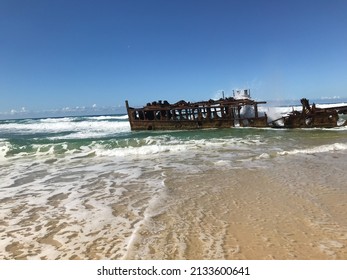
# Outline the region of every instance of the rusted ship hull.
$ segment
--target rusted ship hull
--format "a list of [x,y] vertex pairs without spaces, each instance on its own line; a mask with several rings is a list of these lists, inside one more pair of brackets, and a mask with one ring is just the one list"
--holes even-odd
[[232,119],[201,121],[195,120],[156,120],[130,121],[132,131],[133,130],[187,130],[196,129],[219,128],[228,128],[237,126],[246,127],[266,127],[268,126],[266,117],[256,118],[249,118],[246,123],[242,123],[240,124],[236,121]]
[[316,108],[315,103],[310,107],[309,102],[305,97],[301,101],[302,107],[302,111],[293,111],[287,115],[271,122],[271,126],[275,128],[332,128],[345,125],[345,122],[341,122],[339,125],[339,113],[344,115],[347,111],[345,106],[340,107]]
[[126,101],[126,106],[130,124],[132,130],[184,130],[195,129],[218,128],[228,128],[237,126],[244,127],[268,127],[268,120],[266,114],[261,116],[258,111],[258,104],[263,104],[267,102],[257,102],[248,98],[244,99],[223,98],[217,101],[211,100],[192,103],[190,102],[180,101],[174,104],[169,104],[167,101],[161,102],[162,101],[149,103],[145,107],[139,108],[133,108],[129,106],[128,101]]

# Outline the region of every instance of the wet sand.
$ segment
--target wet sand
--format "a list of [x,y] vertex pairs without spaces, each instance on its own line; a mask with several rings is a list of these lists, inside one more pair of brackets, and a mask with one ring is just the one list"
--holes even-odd
[[[175,165],[162,168],[149,166],[140,178],[147,185],[156,188],[149,190],[139,183],[139,177],[132,184],[132,179],[114,171],[112,165],[104,165],[102,176],[90,172],[85,184],[77,189],[72,186],[78,181],[70,174],[82,174],[72,171],[63,178],[44,180],[44,173],[37,172],[27,181],[42,182],[38,189],[20,188],[13,192],[14,196],[1,199],[0,259],[7,259],[260,259],[328,259],[347,259],[347,177],[344,151],[306,155],[289,155],[261,161],[246,168],[232,168],[218,164],[200,168],[197,163],[192,170],[180,169]],[[57,190],[54,184],[55,180],[60,183],[67,185]],[[16,189],[15,183],[11,188]]]
[[[137,244],[127,257],[137,259],[255,259],[259,260],[276,259],[322,259],[326,260],[339,259],[347,259],[347,180],[343,160],[344,154],[327,154],[319,156],[313,155],[280,159],[271,167],[250,169],[215,170],[185,177],[177,177],[166,180],[166,184],[169,190],[168,209],[163,213],[152,218],[151,229],[144,227]],[[157,227],[158,233],[152,230]]]

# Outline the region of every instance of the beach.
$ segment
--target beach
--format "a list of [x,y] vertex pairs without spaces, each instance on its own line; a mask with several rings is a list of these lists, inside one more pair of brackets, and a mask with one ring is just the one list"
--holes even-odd
[[346,172],[347,132],[345,128],[327,129],[287,130],[238,128],[217,130],[165,132],[131,132],[125,116],[108,117],[95,117],[9,121],[1,121],[0,126],[0,224],[0,259],[120,259],[155,260],[208,259],[262,260],[275,259],[303,260],[316,259],[331,260],[347,258],[347,178]]
[[249,170],[237,169],[233,170],[215,169],[207,173],[203,172],[179,178],[175,175],[166,181],[168,192],[165,205],[168,209],[153,216],[149,226],[142,226],[141,234],[128,257],[135,259],[290,259],[345,259],[347,255],[347,229],[346,208],[347,196],[345,184],[346,176],[342,167],[344,154],[303,157],[297,162],[291,162],[287,159],[282,159],[270,169],[256,168]]

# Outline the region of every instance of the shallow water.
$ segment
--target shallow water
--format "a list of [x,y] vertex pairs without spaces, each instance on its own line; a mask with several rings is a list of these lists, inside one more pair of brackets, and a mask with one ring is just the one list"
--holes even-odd
[[101,116],[48,119],[0,121],[0,259],[347,259],[347,178],[346,174],[347,132],[346,128],[295,130],[252,129],[241,128],[216,130],[163,132],[131,132],[126,116]]

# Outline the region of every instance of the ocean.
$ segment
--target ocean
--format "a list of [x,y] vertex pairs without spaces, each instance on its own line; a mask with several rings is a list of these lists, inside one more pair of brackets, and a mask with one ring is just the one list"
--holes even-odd
[[173,131],[132,132],[126,115],[112,115],[10,120],[0,120],[0,259],[242,259],[347,259],[347,127],[328,129],[268,129],[244,128]]

